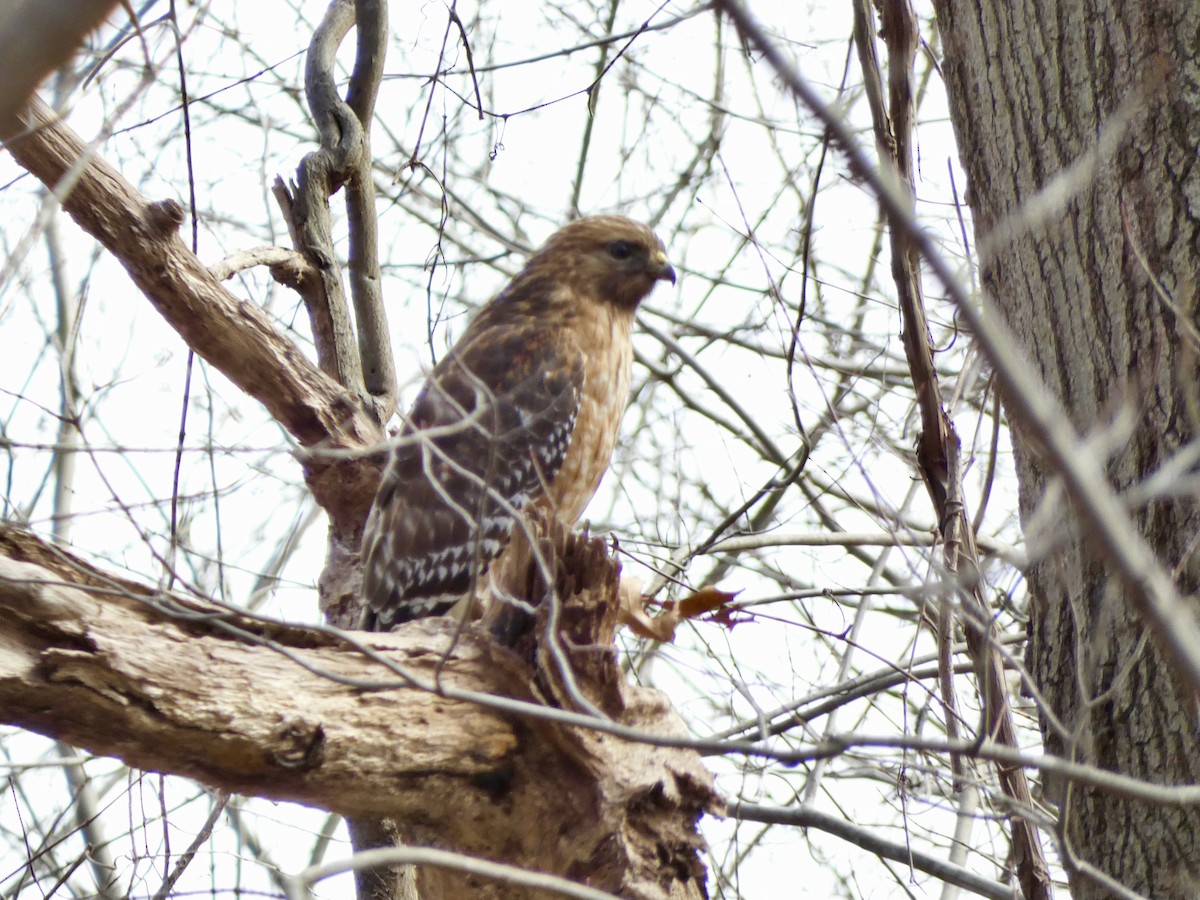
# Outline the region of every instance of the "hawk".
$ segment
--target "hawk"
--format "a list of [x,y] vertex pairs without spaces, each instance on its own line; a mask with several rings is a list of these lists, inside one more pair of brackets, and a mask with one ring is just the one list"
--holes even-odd
[[415,618],[445,614],[472,595],[490,566],[504,551],[523,511],[538,511],[572,527],[593,496],[609,464],[629,390],[632,358],[631,332],[636,308],[660,280],[676,281],[662,242],[646,227],[623,217],[600,216],[578,219],[555,233],[501,292],[479,310],[463,334],[429,375],[390,454],[363,536],[363,628],[385,630]]

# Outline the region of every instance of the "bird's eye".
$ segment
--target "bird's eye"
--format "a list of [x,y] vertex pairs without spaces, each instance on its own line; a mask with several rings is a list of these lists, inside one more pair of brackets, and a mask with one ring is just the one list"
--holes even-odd
[[625,260],[632,256],[634,251],[634,247],[629,241],[619,240],[609,244],[607,249],[609,254],[613,259],[620,260]]

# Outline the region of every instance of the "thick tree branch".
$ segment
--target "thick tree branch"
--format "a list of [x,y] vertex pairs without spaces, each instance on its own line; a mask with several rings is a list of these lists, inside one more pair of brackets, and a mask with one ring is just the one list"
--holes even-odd
[[[558,674],[500,646],[481,632],[468,629],[455,643],[453,622],[426,619],[396,633],[364,635],[378,659],[327,632],[266,622],[215,607],[187,604],[104,574],[22,532],[0,528],[0,706],[6,722],[64,740],[137,767],[183,775],[229,790],[325,808],[349,816],[389,816],[403,823],[408,840],[553,873],[588,872],[590,884],[626,896],[701,897],[704,880],[695,823],[702,811],[718,807],[709,776],[693,752],[625,741],[529,716],[519,718],[413,684],[553,704]],[[627,687],[617,675],[614,651],[593,646],[577,651],[578,676],[608,672],[609,681],[590,686],[614,720],[650,733],[677,733],[679,722],[655,693]],[[589,541],[583,559],[603,551],[603,542]]]
[[[398,812],[410,803],[419,810],[428,804],[421,796],[437,781],[481,777],[506,765],[519,744],[513,727],[495,712],[419,690],[403,689],[365,693],[341,680],[378,683],[388,675],[377,663],[322,634],[298,627],[272,626],[224,610],[182,607],[134,584],[106,578],[28,537],[5,530],[0,565],[0,702],[7,722],[58,738],[142,768],[184,775],[227,790],[304,803],[338,812]],[[467,637],[454,652],[443,676],[447,685],[486,690],[519,688],[511,667],[486,658],[485,647]],[[391,662],[427,677],[437,658],[429,632],[413,629],[402,635],[372,635],[372,644]],[[470,735],[474,751],[465,754],[458,741]],[[404,721],[422,721],[421,729],[397,728]],[[39,557],[41,564],[18,560]]]
[[[24,134],[0,133],[16,161],[51,189],[63,191],[59,198],[68,214],[122,263],[139,289],[190,347],[266,408],[306,449],[362,448],[380,440],[380,429],[355,398],[312,365],[292,343],[279,334],[262,309],[229,293],[176,234],[183,210],[173,201],[151,203],[35,97],[28,109]],[[318,503],[330,513],[335,522],[362,523],[373,492],[375,474],[370,466],[325,460],[319,454],[306,458],[306,476]]]

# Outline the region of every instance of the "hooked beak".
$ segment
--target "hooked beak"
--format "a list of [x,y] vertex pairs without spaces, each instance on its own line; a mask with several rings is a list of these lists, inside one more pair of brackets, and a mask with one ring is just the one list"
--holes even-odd
[[652,271],[656,280],[669,280],[674,286],[676,283],[676,273],[665,253],[660,250],[655,253],[651,261],[652,265]]

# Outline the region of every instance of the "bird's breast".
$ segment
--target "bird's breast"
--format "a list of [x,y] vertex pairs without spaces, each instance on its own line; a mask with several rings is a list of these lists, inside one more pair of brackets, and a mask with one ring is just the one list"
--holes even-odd
[[546,498],[560,521],[572,526],[578,520],[595,493],[611,460],[630,390],[632,355],[632,315],[606,305],[582,323],[577,335],[585,358],[583,383],[576,421],[562,466],[549,487]]

